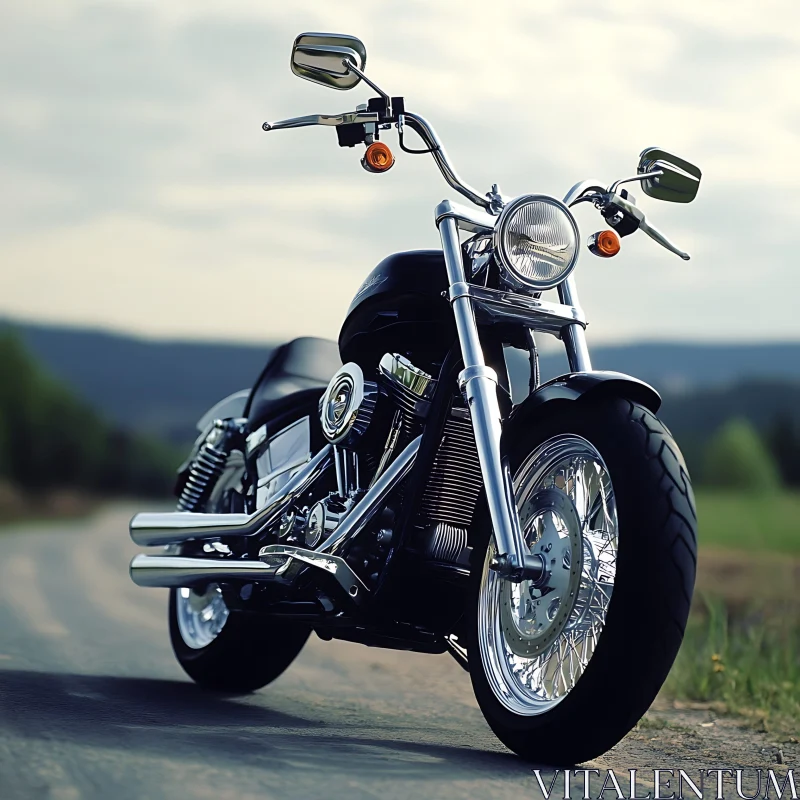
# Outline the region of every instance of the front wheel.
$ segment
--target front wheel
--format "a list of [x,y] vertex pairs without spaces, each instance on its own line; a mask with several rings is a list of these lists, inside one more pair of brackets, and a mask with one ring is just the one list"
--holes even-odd
[[539,554],[546,569],[541,580],[515,584],[502,579],[488,566],[496,553],[485,510],[473,554],[468,632],[469,667],[478,704],[496,735],[516,754],[539,763],[558,765],[579,763],[599,756],[623,738],[650,706],[669,672],[682,641],[694,585],[696,558],[696,519],[689,475],[679,449],[663,424],[644,407],[622,399],[570,401],[531,426],[504,434],[522,530],[531,553]]

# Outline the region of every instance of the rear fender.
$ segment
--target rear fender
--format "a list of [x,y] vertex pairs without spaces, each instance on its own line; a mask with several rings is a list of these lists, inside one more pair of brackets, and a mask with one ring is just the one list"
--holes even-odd
[[607,371],[589,371],[591,372],[572,373],[558,377],[540,386],[521,403],[514,408],[506,420],[503,429],[503,436],[514,436],[514,432],[519,426],[532,424],[544,414],[566,403],[593,398],[613,396],[624,398],[642,405],[655,414],[660,407],[661,398],[657,391],[647,383],[622,373]]

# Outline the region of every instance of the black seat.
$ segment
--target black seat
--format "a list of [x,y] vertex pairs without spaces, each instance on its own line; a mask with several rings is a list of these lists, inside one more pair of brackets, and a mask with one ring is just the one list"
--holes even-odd
[[301,337],[285,344],[276,349],[271,356],[251,394],[245,413],[251,422],[260,422],[282,411],[285,406],[295,401],[302,401],[309,392],[319,394],[328,384],[333,375],[341,366],[338,344],[330,340],[314,337]]

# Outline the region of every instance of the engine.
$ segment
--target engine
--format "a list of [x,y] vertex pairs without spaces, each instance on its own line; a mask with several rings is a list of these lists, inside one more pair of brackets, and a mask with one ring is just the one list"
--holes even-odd
[[[309,512],[305,526],[305,545],[313,547],[329,532],[333,530],[352,504],[376,481],[393,460],[422,431],[438,381],[400,355],[388,353],[381,359],[374,381],[365,379],[361,368],[353,363],[345,364],[333,378],[320,402],[320,417],[324,435],[336,448],[337,492],[316,504]],[[469,413],[460,396],[454,395],[442,433],[442,437],[423,492],[417,504],[412,545],[427,561],[451,564],[465,563],[468,531],[483,484]],[[359,536],[348,554],[348,562],[367,579],[377,580],[377,571],[393,541],[393,513],[388,509],[379,525]]]

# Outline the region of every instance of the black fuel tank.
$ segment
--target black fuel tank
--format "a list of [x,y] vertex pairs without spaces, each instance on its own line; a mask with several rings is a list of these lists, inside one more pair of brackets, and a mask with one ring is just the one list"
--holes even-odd
[[448,285],[443,253],[435,249],[399,253],[388,256],[371,272],[358,291],[350,306],[339,336],[339,350],[343,362],[354,361],[367,370],[374,369],[381,356],[388,352],[404,353],[416,366],[429,371],[444,358],[456,335],[452,311],[445,295]]

